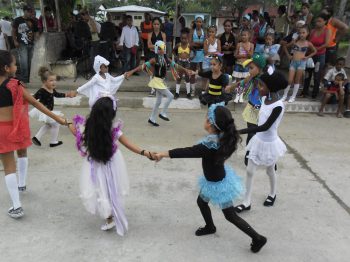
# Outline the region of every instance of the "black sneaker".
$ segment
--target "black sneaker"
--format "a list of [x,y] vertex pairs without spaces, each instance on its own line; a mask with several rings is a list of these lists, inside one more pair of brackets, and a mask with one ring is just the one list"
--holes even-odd
[[174,98],[175,100],[179,98],[179,94],[177,93],[175,93]]
[[267,241],[266,237],[262,236],[259,236],[258,238],[254,240],[254,238],[251,244],[251,250],[254,254],[255,253],[259,252],[261,248],[265,245]]
[[22,192],[26,191],[26,186],[21,186],[23,187],[18,187],[18,189],[21,193]]
[[61,145],[64,143],[62,141],[58,141],[58,142],[54,144],[50,143],[50,147],[56,147]]
[[41,146],[41,142],[35,137],[32,138],[32,143],[37,146]]
[[192,98],[191,93],[188,93],[187,96],[187,97],[190,101]]
[[209,227],[206,225],[205,227],[201,227],[196,230],[195,235],[197,236],[201,236],[210,234],[214,234],[216,232],[216,228],[215,226],[211,227]]
[[161,114],[159,114],[159,117],[164,120],[166,121],[170,121],[170,119],[168,117],[164,116]]
[[12,218],[16,218],[15,219],[22,217],[24,214],[22,207],[20,207],[16,209],[15,210],[12,206],[8,211],[8,215]]
[[155,122],[153,122],[153,121],[149,119],[148,122],[149,123],[154,126],[157,127],[159,127],[159,124]]

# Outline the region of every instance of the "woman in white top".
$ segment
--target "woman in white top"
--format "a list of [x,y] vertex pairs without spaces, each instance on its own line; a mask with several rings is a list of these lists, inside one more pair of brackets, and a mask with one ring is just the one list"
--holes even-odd
[[0,27],[0,50],[10,51],[10,47],[7,35],[6,34],[2,32],[1,28],[1,24]]
[[252,132],[256,132],[256,134],[249,142],[246,149],[249,151],[247,168],[246,191],[243,203],[235,208],[235,211],[239,213],[245,210],[251,210],[251,197],[253,177],[256,172],[258,167],[262,166],[266,168],[266,172],[269,177],[270,183],[270,192],[264,203],[264,206],[273,206],[276,196],[276,178],[275,167],[279,157],[283,156],[286,151],[286,147],[282,140],[278,137],[278,128],[283,117],[284,111],[284,104],[279,98],[277,92],[287,87],[288,83],[285,77],[281,73],[275,72],[272,74],[266,73],[261,76],[258,85],[259,93],[262,98],[262,103],[259,113],[258,126],[244,129],[239,131],[242,134],[246,134]]

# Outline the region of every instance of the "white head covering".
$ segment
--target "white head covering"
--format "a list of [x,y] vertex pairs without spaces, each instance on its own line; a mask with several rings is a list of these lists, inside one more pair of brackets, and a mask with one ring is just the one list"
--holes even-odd
[[298,25],[304,26],[305,25],[305,21],[301,20],[300,20],[295,23]]
[[107,66],[111,63],[108,60],[103,57],[99,55],[97,55],[94,60],[94,63],[93,68],[97,74],[99,74],[101,65],[103,65]]
[[204,20],[204,15],[195,15],[195,19],[196,21],[199,17],[203,22]]

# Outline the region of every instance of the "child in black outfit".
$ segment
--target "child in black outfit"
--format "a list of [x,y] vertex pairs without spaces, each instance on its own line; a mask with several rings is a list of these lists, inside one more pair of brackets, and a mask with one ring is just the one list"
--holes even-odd
[[184,148],[179,148],[164,152],[155,154],[155,160],[160,161],[163,157],[178,158],[202,158],[202,164],[204,175],[199,180],[200,192],[197,201],[199,207],[206,224],[205,226],[198,229],[195,233],[198,237],[209,234],[214,234],[216,230],[208,203],[211,202],[215,205],[219,206],[222,210],[226,219],[252,238],[251,251],[255,253],[260,251],[267,241],[265,237],[259,234],[244,220],[236,214],[233,206],[233,202],[242,191],[242,186],[240,178],[235,173],[232,168],[224,164],[225,162],[237,148],[237,144],[240,138],[235,126],[231,113],[224,105],[224,103],[211,105],[208,111],[208,115],[204,125],[205,130],[210,133],[195,146]]
[[[54,97],[62,98],[63,97],[72,97],[76,96],[74,92],[61,93],[56,91],[56,75],[47,68],[42,66],[39,70],[39,75],[43,84],[41,88],[34,94],[34,98],[44,105],[51,111],[57,115],[62,116],[64,115],[58,111],[53,111],[54,107]],[[30,117],[36,118],[40,121],[45,123],[44,124],[37,133],[32,139],[33,144],[41,147],[41,138],[44,134],[50,130],[51,134],[51,138],[50,147],[55,147],[63,144],[63,142],[57,140],[60,126],[57,122],[48,116],[40,112],[38,109],[34,108],[29,113]]]

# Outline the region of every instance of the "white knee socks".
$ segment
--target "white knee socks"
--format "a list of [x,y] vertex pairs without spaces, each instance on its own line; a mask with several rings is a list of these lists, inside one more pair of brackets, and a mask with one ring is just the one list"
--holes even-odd
[[28,166],[28,158],[26,157],[22,157],[17,159],[17,165],[18,175],[19,179],[18,184],[19,187],[23,187],[26,186],[26,181]]
[[284,93],[281,100],[284,102],[287,98],[289,90],[290,90],[291,85],[288,85],[286,89],[285,88]]
[[5,175],[5,179],[6,185],[12,201],[13,203],[13,208],[16,209],[20,207],[21,207],[21,203],[20,203],[18,187],[16,173],[12,173],[12,174]]
[[246,186],[246,190],[244,199],[243,204],[246,208],[247,207],[251,204],[251,197],[253,182],[253,178],[256,172],[257,166],[253,161],[249,159],[248,162],[247,169]]
[[50,126],[48,124],[44,124],[39,130],[35,136],[40,142],[42,136],[50,129]]
[[291,97],[290,98],[288,102],[292,102],[290,103],[294,102],[299,89],[300,84],[294,84],[293,88],[293,92]]
[[276,195],[276,178],[275,165],[274,165],[267,167],[267,168],[266,172],[269,177],[270,187],[270,196],[273,197]]
[[194,82],[194,84],[190,84],[191,92],[193,96],[195,93],[196,85]]
[[176,84],[176,93],[179,94],[180,90],[180,88],[181,84]]
[[58,123],[54,123],[52,124],[51,125],[51,129],[50,127],[51,135],[51,142],[49,143],[53,144],[57,144],[58,142],[58,137],[60,125]]
[[191,93],[191,84],[189,83],[184,84],[186,85],[186,93],[189,94]]

